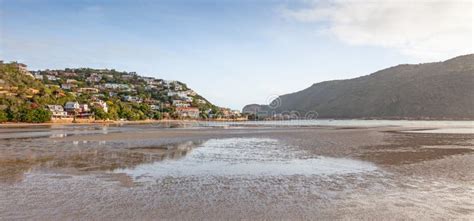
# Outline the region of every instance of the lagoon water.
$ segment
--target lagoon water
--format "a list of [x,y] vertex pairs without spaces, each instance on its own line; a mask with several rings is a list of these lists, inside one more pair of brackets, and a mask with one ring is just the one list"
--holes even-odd
[[135,219],[144,220],[167,219],[175,220],[204,219],[208,220],[273,219],[300,220],[357,218],[362,219],[383,219],[396,216],[402,219],[474,219],[474,180],[474,138],[471,132],[474,126],[472,121],[370,121],[348,120],[340,121],[318,120],[314,121],[262,122],[197,122],[132,125],[91,125],[26,128],[0,128],[0,220],[33,220],[93,219],[110,220]]

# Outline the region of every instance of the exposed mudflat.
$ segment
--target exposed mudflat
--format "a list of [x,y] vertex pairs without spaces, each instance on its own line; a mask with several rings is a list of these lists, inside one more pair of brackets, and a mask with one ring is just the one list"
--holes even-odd
[[474,133],[440,133],[435,131],[423,132],[422,128],[386,127],[349,127],[315,126],[199,128],[184,128],[168,129],[147,125],[128,125],[120,127],[84,126],[78,127],[6,128],[0,129],[0,220],[26,219],[43,220],[59,220],[66,219],[99,220],[136,219],[143,220],[170,219],[183,220],[298,219],[474,219]]

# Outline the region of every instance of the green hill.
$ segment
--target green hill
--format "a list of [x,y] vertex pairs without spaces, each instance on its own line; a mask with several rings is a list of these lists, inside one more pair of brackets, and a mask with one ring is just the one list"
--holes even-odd
[[[19,122],[44,122],[50,119],[49,111],[44,115],[47,105],[57,105],[64,106],[67,102],[72,101],[90,105],[92,114],[97,119],[105,119],[116,120],[120,119],[135,120],[170,118],[177,118],[181,117],[177,109],[182,108],[193,108],[198,110],[201,117],[206,118],[218,113],[220,109],[192,90],[184,83],[177,81],[167,81],[150,77],[144,77],[132,72],[120,72],[115,70],[83,68],[58,70],[44,70],[28,72],[25,65],[17,63],[1,64],[0,65],[0,122],[8,121]],[[99,101],[107,104],[107,109],[99,108],[93,104]],[[33,113],[41,113],[43,118],[39,119]]]

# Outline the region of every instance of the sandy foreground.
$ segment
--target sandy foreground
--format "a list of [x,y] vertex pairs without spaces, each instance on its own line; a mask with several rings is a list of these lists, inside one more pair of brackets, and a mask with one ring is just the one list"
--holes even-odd
[[151,125],[128,125],[120,127],[102,127],[97,125],[77,126],[79,127],[0,128],[0,220],[30,219],[39,220],[83,219],[88,220],[121,220],[128,219],[151,220],[161,219],[182,220],[242,220],[365,219],[388,220],[399,219],[474,219],[474,134],[469,134],[413,133],[407,133],[404,127],[331,127],[187,128],[165,129]]

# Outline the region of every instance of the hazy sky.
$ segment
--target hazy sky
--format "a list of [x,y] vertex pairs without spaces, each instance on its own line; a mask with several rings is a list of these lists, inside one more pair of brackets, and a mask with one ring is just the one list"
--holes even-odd
[[462,54],[473,53],[473,0],[445,0],[441,1],[425,0],[326,0],[322,1],[300,0],[234,0],[171,0],[161,1],[119,0],[61,1],[39,0],[0,0],[0,58],[7,61],[16,60],[29,64],[31,70],[74,67],[113,68],[117,70],[134,71],[142,75],[182,81],[217,105],[240,109],[243,105],[251,103],[265,103],[276,95],[298,91],[320,81],[350,78],[368,74],[383,68],[403,63],[415,63],[444,60]]

